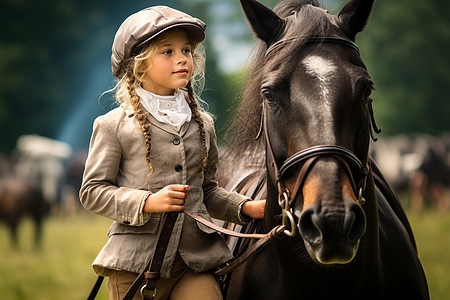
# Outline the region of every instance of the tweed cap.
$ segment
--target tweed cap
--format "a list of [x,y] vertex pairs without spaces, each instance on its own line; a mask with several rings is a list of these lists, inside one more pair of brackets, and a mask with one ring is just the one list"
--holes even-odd
[[203,41],[205,34],[206,24],[202,21],[187,14],[166,6],[154,6],[142,10],[129,16],[121,25],[116,33],[112,47],[112,54],[111,59],[112,71],[115,77],[119,77],[121,64],[125,59],[130,58],[139,47],[143,46],[155,37],[168,30],[176,27],[187,30],[190,38],[197,42]]

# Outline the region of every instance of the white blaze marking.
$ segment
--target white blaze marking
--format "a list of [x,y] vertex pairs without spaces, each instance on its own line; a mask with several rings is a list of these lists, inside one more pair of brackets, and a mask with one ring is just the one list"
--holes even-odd
[[[336,70],[336,66],[330,61],[319,56],[312,55],[305,58],[302,62],[306,69],[306,73],[310,75],[318,80],[318,85],[315,90],[318,90],[317,97],[321,98],[321,102],[323,109],[321,110],[322,114],[322,123],[326,120],[331,120],[332,113],[332,109],[329,98],[330,92],[328,85],[329,80],[333,75]],[[331,132],[327,133],[324,132],[322,133],[332,139],[333,135]]]
[[317,78],[319,81],[319,87],[321,91],[321,96],[326,99],[328,98],[329,92],[328,88],[326,84],[331,76],[336,69],[332,62],[321,57],[317,56],[307,56],[303,61],[303,63],[306,68],[306,73],[312,76]]

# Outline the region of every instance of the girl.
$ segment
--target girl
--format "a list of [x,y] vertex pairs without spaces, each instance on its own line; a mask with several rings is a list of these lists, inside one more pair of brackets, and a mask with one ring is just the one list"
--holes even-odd
[[[263,218],[265,201],[253,201],[236,193],[230,193],[219,187],[215,179],[218,157],[213,119],[199,107],[193,88],[194,83],[203,78],[204,61],[199,43],[204,39],[205,23],[179,11],[163,6],[156,6],[139,11],[126,19],[117,32],[113,43],[111,60],[113,75],[118,78],[116,97],[121,106],[95,119],[80,195],[81,202],[87,210],[115,220],[108,233],[109,240],[92,264],[96,274],[109,277],[108,287],[110,299],[121,299],[140,272],[145,268],[156,240],[156,235],[162,215],[166,212],[181,211],[186,208],[208,219],[212,217],[243,224],[250,218]],[[161,270],[161,277],[158,281],[156,299],[222,299],[220,288],[211,270],[232,258],[225,241],[219,234],[179,213],[169,242]]]

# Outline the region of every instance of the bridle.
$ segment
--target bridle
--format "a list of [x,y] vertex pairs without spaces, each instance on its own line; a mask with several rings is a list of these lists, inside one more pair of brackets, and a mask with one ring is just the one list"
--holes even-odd
[[[306,44],[331,43],[339,44],[350,47],[354,50],[360,55],[360,51],[358,46],[352,41],[345,38],[334,36],[327,36],[325,37],[313,37],[309,38],[306,42]],[[301,39],[298,37],[291,37],[293,38],[288,38],[282,39],[274,43],[267,49],[265,53],[265,57],[267,57],[272,51],[281,46],[284,44],[295,41]]]
[[[306,177],[316,161],[323,157],[331,157],[337,159],[343,167],[349,178],[358,203],[362,205],[366,202],[362,195],[366,186],[367,176],[369,172],[368,157],[368,149],[366,155],[362,161],[351,151],[339,145],[316,145],[299,151],[287,158],[284,162],[280,164],[275,155],[268,130],[268,107],[267,100],[263,99],[262,105],[261,124],[256,139],[260,137],[263,131],[266,145],[267,156],[273,169],[274,179],[278,192],[278,203],[282,210],[282,223],[289,229],[285,229],[284,233],[289,236],[295,236],[297,227],[294,219],[292,207],[294,201],[302,190]],[[306,44],[319,43],[335,43],[350,47],[359,53],[359,48],[354,42],[344,38],[338,37],[318,37],[307,40]],[[286,173],[295,166],[301,166],[293,190],[289,191],[285,183]],[[272,51],[280,46],[284,43],[293,41],[295,38],[283,39],[271,45],[266,52],[266,56]],[[375,123],[370,100],[369,102],[369,112],[371,120],[371,135],[373,139],[372,130],[378,133],[380,132]]]

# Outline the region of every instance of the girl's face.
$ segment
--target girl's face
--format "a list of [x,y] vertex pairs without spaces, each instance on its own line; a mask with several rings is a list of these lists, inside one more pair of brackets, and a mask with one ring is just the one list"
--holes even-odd
[[165,38],[161,41],[157,43],[157,50],[148,58],[147,63],[150,67],[143,77],[143,88],[153,93],[160,95],[173,95],[176,88],[184,88],[190,80],[193,70],[192,46],[188,39],[186,31],[177,29],[173,31]]

